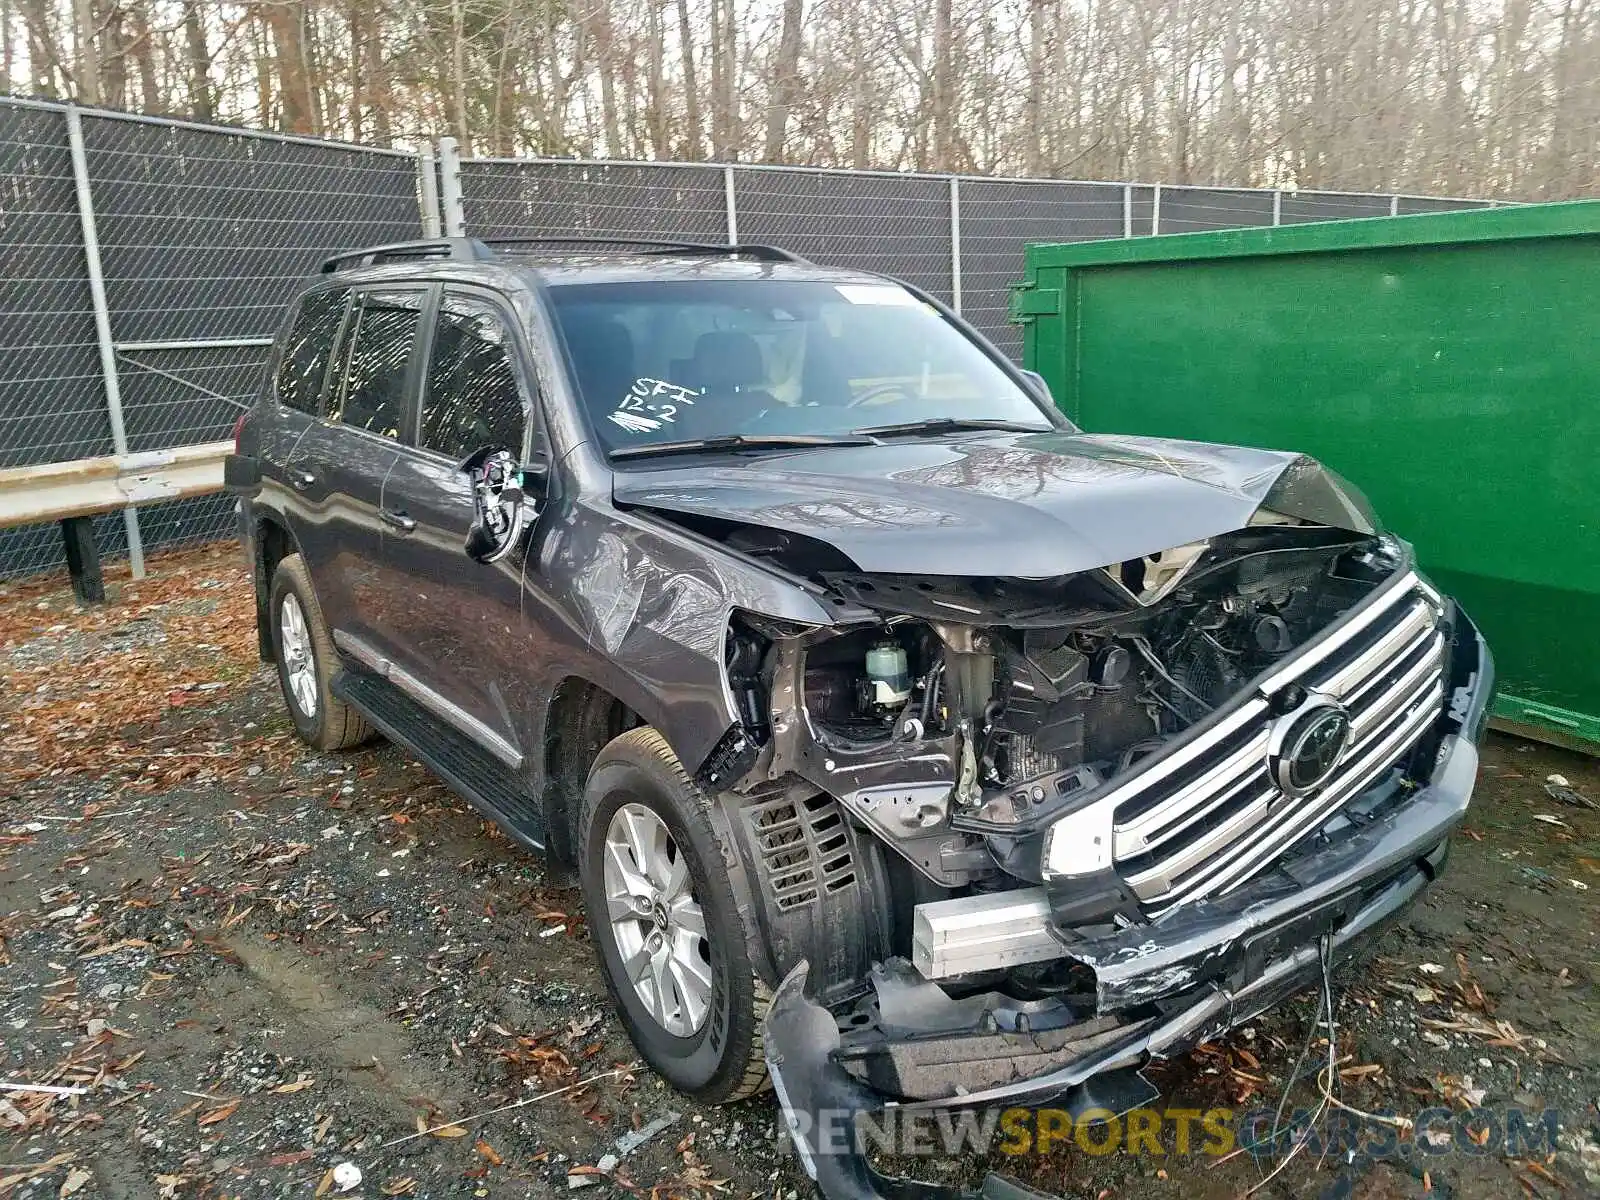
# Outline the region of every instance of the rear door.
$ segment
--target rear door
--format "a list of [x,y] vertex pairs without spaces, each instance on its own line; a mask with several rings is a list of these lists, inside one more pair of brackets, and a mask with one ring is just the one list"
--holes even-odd
[[513,315],[503,300],[490,291],[451,285],[442,290],[426,361],[415,445],[402,449],[384,487],[383,507],[392,516],[384,537],[384,570],[394,594],[394,608],[404,630],[394,663],[409,677],[390,676],[434,712],[512,766],[522,763],[510,681],[521,674],[518,652],[521,583],[527,540],[499,563],[478,563],[464,551],[476,511],[470,478],[457,464],[486,445],[508,450],[522,463],[530,452],[529,428],[533,394]]
[[323,615],[339,648],[360,658],[384,654],[388,643],[383,631],[390,622],[377,574],[382,542],[381,496],[384,479],[397,458],[420,363],[420,330],[427,288],[414,286],[353,289],[319,419],[309,424],[287,457],[285,476],[296,501],[298,521],[295,532],[309,566]]

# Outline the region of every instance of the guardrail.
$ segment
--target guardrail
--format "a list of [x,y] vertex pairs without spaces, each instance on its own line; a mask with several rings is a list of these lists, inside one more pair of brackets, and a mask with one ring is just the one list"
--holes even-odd
[[128,509],[142,504],[182,499],[219,491],[223,483],[223,460],[234,449],[231,439],[172,449],[107,456],[0,470],[0,527],[55,521],[61,526],[69,570],[75,594],[86,602],[104,601],[104,588],[99,556],[92,534],[91,518],[97,514]]

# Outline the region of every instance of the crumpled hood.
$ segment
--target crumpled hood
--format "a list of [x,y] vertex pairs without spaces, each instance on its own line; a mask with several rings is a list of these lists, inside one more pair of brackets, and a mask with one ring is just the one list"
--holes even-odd
[[824,447],[697,466],[668,465],[616,474],[613,496],[618,504],[786,530],[832,545],[864,571],[903,574],[1048,578],[1091,569],[1243,528],[1259,509],[1364,533],[1376,533],[1376,524],[1361,494],[1314,460],[1291,453],[1165,439],[1044,432],[888,442],[880,445]]

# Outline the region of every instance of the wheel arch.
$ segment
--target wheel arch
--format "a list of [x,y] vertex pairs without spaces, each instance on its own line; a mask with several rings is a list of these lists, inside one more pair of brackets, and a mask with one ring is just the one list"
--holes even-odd
[[278,562],[291,555],[301,553],[298,542],[288,525],[279,514],[270,511],[252,513],[251,560],[256,607],[258,651],[262,661],[272,661],[272,647],[267,612],[273,574]]
[[577,867],[576,825],[590,769],[604,746],[625,731],[648,723],[616,691],[573,672],[563,677],[552,690],[544,713],[542,807],[544,811],[546,856],[568,870]]

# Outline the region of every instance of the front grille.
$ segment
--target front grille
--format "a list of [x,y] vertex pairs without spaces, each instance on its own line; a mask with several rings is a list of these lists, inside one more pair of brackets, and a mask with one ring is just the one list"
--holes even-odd
[[1308,795],[1291,798],[1275,785],[1267,765],[1272,718],[1268,700],[1259,694],[1212,728],[1124,783],[1108,798],[1115,806],[1113,857],[1119,872],[1152,917],[1175,905],[1229,892],[1260,872],[1355,797],[1382,780],[1401,761],[1439,715],[1444,698],[1445,638],[1439,627],[1438,597],[1410,573],[1373,597],[1326,640],[1281,665],[1262,686],[1268,697],[1292,683],[1339,699],[1351,717],[1351,741],[1332,777]]

